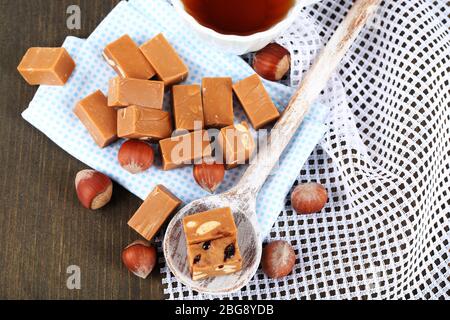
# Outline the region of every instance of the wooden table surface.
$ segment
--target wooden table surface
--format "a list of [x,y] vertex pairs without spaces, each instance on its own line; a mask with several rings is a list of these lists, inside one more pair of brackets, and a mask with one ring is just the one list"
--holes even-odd
[[[60,46],[67,35],[87,37],[119,0],[1,0],[0,5],[0,130],[1,141],[0,164],[0,299],[164,299],[159,269],[147,280],[140,280],[132,275],[122,266],[120,254],[123,248],[140,237],[127,227],[127,220],[142,202],[116,184],[112,203],[105,209],[98,212],[89,212],[81,207],[75,194],[74,179],[77,172],[86,167],[67,154],[21,118],[21,113],[26,107],[36,91],[36,87],[28,86],[15,70],[27,48],[34,46]],[[66,27],[67,7],[75,4],[81,7],[82,30],[70,30]],[[66,283],[68,277],[67,268],[72,265],[79,266],[81,270],[81,290],[68,290]]]

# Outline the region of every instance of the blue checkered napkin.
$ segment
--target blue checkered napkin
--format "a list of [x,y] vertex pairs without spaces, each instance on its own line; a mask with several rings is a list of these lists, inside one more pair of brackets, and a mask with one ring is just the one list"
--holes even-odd
[[[239,57],[220,52],[203,44],[201,40],[187,30],[170,5],[164,0],[133,0],[120,2],[104,20],[86,41],[71,37],[67,38],[64,45],[77,63],[77,68],[68,83],[63,87],[53,87],[41,86],[23,116],[29,122],[70,154],[87,165],[108,175],[143,200],[157,184],[164,184],[186,203],[207,195],[192,179],[192,167],[166,172],[155,167],[143,174],[132,175],[121,169],[117,161],[119,142],[103,150],[97,147],[84,127],[71,111],[78,101],[87,95],[99,89],[106,93],[109,79],[117,75],[101,57],[104,46],[125,34],[129,34],[137,43],[141,44],[162,31],[174,46],[191,70],[187,83],[200,83],[202,78],[208,76],[229,76],[238,81],[254,73],[251,67]],[[277,174],[271,176],[259,196],[257,212],[262,235],[266,236],[283,208],[286,195],[295,181],[303,165],[314,148],[325,132],[324,119],[327,113],[327,108],[321,105],[315,105],[281,160]],[[265,82],[266,88],[281,111],[292,95],[294,89],[275,83]],[[226,190],[238,182],[244,168],[229,171],[221,190]],[[245,120],[244,112],[237,107],[237,121]],[[170,109],[168,103],[165,108]]]

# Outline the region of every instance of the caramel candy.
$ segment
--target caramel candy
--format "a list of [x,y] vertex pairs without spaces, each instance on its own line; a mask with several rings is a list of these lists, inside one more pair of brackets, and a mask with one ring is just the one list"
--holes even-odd
[[131,39],[129,35],[125,35],[110,44],[105,48],[103,55],[108,64],[123,78],[132,78],[148,80],[155,75],[155,71],[139,49],[136,43]]
[[234,123],[233,98],[232,89],[232,78],[204,78],[202,86],[203,94],[203,102],[205,126],[209,128],[221,128],[235,124]]
[[124,107],[134,105],[142,107],[152,108],[162,110],[163,106],[164,92],[164,86],[163,82],[117,77],[110,80],[108,99],[108,105],[111,107]]
[[237,230],[232,213],[230,208],[221,208],[188,216],[183,219],[183,226],[187,242],[190,245],[203,242],[231,236],[236,236]]
[[182,201],[172,194],[168,189],[161,185],[158,185],[148,197],[128,223],[128,225],[143,237],[149,241],[153,239],[163,225],[174,211],[181,205]]
[[194,281],[197,281],[205,278],[217,276],[228,275],[242,270],[242,259],[237,240],[235,235],[233,236],[189,245],[187,250],[191,275]]
[[187,78],[189,71],[187,67],[173,48],[163,35],[164,34],[160,34],[155,37],[144,44],[140,48],[141,51],[152,66],[156,72],[160,80],[162,80],[167,86],[182,82]]
[[185,217],[182,221],[187,243],[188,261],[193,280],[195,281],[210,277],[217,276],[226,275],[240,271],[242,268],[242,260],[237,240],[237,230],[232,213],[230,208],[221,208]]
[[178,85],[173,87],[173,109],[175,121],[175,128],[178,130],[184,130],[191,131],[203,129],[203,125],[204,121],[201,89],[199,85]]
[[252,124],[255,129],[257,130],[279,119],[280,114],[266,90],[261,80],[257,74],[256,74],[234,84],[233,89]]
[[196,163],[204,158],[208,158],[212,156],[212,151],[209,136],[207,131],[196,131],[192,133],[167,139],[160,141],[160,147],[163,164],[163,170],[170,170],[182,167],[187,165]]
[[159,140],[167,138],[171,136],[173,130],[170,113],[159,110],[135,106],[131,106],[127,108],[119,110],[117,122],[118,130],[118,136],[121,138],[148,140]]
[[78,117],[87,129],[97,144],[102,148],[106,147],[117,140],[117,112],[108,106],[106,96],[100,91],[96,91],[96,92],[83,99],[77,104],[74,110],[75,115]]
[[256,145],[253,137],[246,122],[242,122],[242,123],[227,127],[222,129],[218,140],[224,156],[224,162],[227,169],[233,169],[242,164],[246,164],[253,154]]
[[31,85],[53,85],[62,86],[68,81],[75,67],[75,63],[65,48],[30,48],[26,53],[19,65],[17,69],[24,79]]

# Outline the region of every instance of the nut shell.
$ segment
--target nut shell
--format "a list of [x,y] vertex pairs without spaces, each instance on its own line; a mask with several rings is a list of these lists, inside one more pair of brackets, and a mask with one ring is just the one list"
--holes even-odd
[[118,154],[118,159],[120,164],[124,169],[132,174],[136,174],[141,173],[149,169],[153,165],[155,156],[153,148],[147,143],[143,141],[135,140],[129,140],[122,144]]
[[267,46],[256,53],[255,58],[254,56],[253,66],[256,72],[262,77],[267,80],[274,81],[278,81],[282,79],[287,73],[290,69],[291,61],[291,57],[289,51],[283,47],[276,43],[272,43]]
[[223,164],[210,164],[202,163],[194,166],[193,172],[194,178],[198,185],[202,187],[202,188],[210,193],[214,193],[219,187],[222,183],[224,179],[225,175],[225,168]]
[[113,186],[111,179],[105,175],[101,173],[94,170],[83,170],[78,173],[75,180],[75,185],[78,198],[81,203],[84,207],[88,209],[95,210],[99,209],[103,207],[110,202],[112,196]]
[[295,252],[293,248],[288,242],[284,241],[274,241],[266,246],[263,251],[262,258],[262,267],[264,272],[269,278],[276,279],[282,278],[291,274],[295,265],[296,259]]
[[123,250],[122,255],[122,260],[127,269],[135,275],[140,278],[145,279],[150,275],[154,268],[157,262],[157,252],[155,248],[146,242],[138,240],[131,244]]
[[308,183],[306,184],[302,184],[296,187],[292,194],[291,199],[292,206],[295,211],[299,214],[311,214],[320,212],[325,206],[328,200],[328,196],[327,191],[323,185],[316,183]]

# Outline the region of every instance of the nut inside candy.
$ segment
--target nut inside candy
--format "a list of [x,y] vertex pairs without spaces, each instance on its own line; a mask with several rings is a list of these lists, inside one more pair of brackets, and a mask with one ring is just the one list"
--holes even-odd
[[197,225],[197,223],[193,221],[188,222],[186,225],[188,228],[195,228]]
[[215,229],[219,227],[221,224],[220,222],[214,221],[211,221],[204,223],[197,229],[196,233],[199,235],[203,235],[210,232]]

